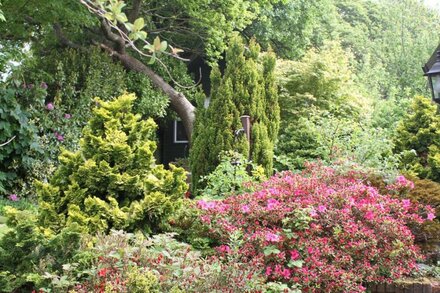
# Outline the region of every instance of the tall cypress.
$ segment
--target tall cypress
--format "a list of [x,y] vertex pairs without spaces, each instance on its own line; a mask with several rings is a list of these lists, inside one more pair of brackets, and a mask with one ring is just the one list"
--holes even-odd
[[[211,73],[211,93],[209,107],[205,108],[200,100],[196,116],[196,123],[194,131],[190,156],[192,176],[192,186],[194,191],[199,188],[199,179],[213,171],[219,163],[219,154],[223,151],[233,150],[239,152],[248,157],[255,163],[263,166],[268,176],[272,173],[273,153],[274,144],[278,133],[280,112],[274,74],[275,62],[275,55],[271,52],[260,54],[260,48],[253,39],[247,48],[240,37],[234,37],[226,53],[226,67],[222,76],[219,68],[215,66]],[[244,135],[234,136],[235,131],[243,127],[239,118],[243,115],[250,115],[252,126],[250,144]]]

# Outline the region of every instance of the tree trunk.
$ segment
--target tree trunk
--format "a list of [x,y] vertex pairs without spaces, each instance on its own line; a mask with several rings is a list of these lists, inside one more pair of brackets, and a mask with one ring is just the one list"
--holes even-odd
[[172,109],[178,114],[183,123],[189,140],[191,139],[195,118],[195,108],[187,98],[181,93],[174,89],[171,85],[164,81],[162,77],[157,74],[150,68],[137,59],[126,53],[121,54],[113,50],[106,46],[102,45],[105,50],[109,51],[112,56],[115,56],[119,59],[126,69],[142,73],[148,77],[156,87],[169,96]]

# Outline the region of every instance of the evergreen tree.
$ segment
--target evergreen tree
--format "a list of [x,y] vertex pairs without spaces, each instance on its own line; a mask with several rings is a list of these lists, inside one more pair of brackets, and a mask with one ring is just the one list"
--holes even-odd
[[399,122],[395,137],[395,153],[402,153],[401,167],[407,171],[421,178],[427,178],[435,181],[440,182],[440,128],[440,118],[437,113],[437,107],[428,98],[421,96],[414,97],[409,113]]
[[77,152],[64,151],[60,157],[60,165],[49,183],[38,183],[37,189],[39,197],[40,217],[40,224],[55,232],[72,223],[78,223],[90,232],[107,231],[111,228],[130,230],[140,229],[148,232],[157,231],[164,219],[179,206],[179,200],[187,188],[183,169],[171,166],[171,170],[165,170],[163,165],[156,165],[154,155],[156,145],[154,140],[156,125],[152,119],[142,120],[140,115],[131,113],[135,95],[123,95],[113,101],[107,102],[97,99],[98,107],[94,109],[92,117],[83,131],[80,148]]
[[[211,90],[210,105],[206,109],[200,106],[197,112],[197,121],[195,127],[192,147],[190,156],[193,190],[197,190],[200,177],[211,173],[219,163],[219,154],[223,151],[234,150],[250,158],[255,163],[263,166],[267,176],[272,173],[273,150],[279,127],[279,112],[278,99],[274,73],[275,63],[275,56],[271,52],[260,54],[260,48],[253,39],[246,49],[240,37],[234,37],[231,42],[230,46],[226,53],[226,68],[222,77],[219,67],[214,67],[211,74]],[[244,135],[235,136],[234,132],[242,127],[240,119],[241,115],[249,115],[252,124],[250,144]]]

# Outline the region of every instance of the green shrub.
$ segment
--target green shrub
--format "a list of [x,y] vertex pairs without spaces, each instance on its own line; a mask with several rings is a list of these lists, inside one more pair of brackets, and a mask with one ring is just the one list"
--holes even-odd
[[187,186],[185,182],[185,173],[183,169],[172,166],[168,172],[162,165],[156,165],[154,154],[156,146],[154,140],[156,125],[152,119],[142,120],[140,116],[131,113],[135,95],[123,95],[113,101],[107,102],[97,99],[98,106],[94,109],[92,117],[83,131],[80,148],[77,152],[63,151],[60,157],[60,165],[49,183],[38,182],[37,186],[40,209],[40,224],[55,231],[74,222],[79,223],[88,232],[107,231],[111,228],[133,230],[139,229],[147,232],[158,231],[161,224],[179,205]]
[[242,154],[231,151],[226,152],[222,152],[219,157],[220,163],[214,171],[201,179],[206,187],[198,193],[201,197],[211,199],[221,199],[229,196],[243,193],[251,190],[250,183],[255,182],[260,182],[266,179],[264,169],[260,166],[258,166],[247,160]]
[[440,122],[440,118],[437,112],[437,107],[428,98],[421,96],[415,97],[407,114],[399,123],[397,129],[394,140],[395,144],[395,153],[401,154],[401,168],[406,172],[421,178],[425,178],[440,182],[440,141],[439,136]]
[[[25,198],[19,198],[18,196],[17,200],[12,200],[9,198],[6,199],[0,198],[0,216],[5,215],[5,208],[9,206],[15,208],[19,210],[24,210],[37,211],[37,207],[34,202],[31,201]],[[13,193],[10,197],[15,195]],[[0,223],[2,223],[1,220]]]
[[[251,159],[254,163],[262,166],[267,176],[273,174],[273,150],[279,127],[279,114],[278,97],[274,74],[275,56],[272,52],[260,54],[260,49],[255,40],[251,40],[248,49],[239,37],[234,37],[226,53],[226,66],[223,75],[218,67],[214,67],[211,73],[211,94],[209,106],[205,108],[204,101],[200,101],[197,110],[190,156],[192,179],[192,190],[196,191],[204,186],[200,184],[200,178],[212,172],[220,162],[219,157],[222,151],[236,151]],[[236,131],[242,128],[240,120],[241,115],[249,115],[252,127],[250,135],[250,144],[244,135],[236,135]]]
[[37,154],[41,154],[41,150],[37,143],[37,129],[30,120],[30,116],[21,106],[17,101],[17,97],[19,90],[11,88],[4,88],[0,87],[0,144],[5,144],[0,147],[0,197],[14,192],[17,188],[17,181],[22,178],[28,175],[34,158]]
[[[413,177],[414,178],[410,178],[414,183],[414,188],[404,196],[414,201],[429,205],[435,208],[437,217],[440,213],[440,184],[434,181],[427,179],[421,179]],[[425,251],[433,257],[440,261],[440,256],[436,246],[440,243],[440,222],[438,217],[432,221],[424,223],[423,226],[415,231],[416,241],[422,244]]]
[[34,211],[19,211],[8,206],[6,210],[8,229],[6,233],[0,240],[0,292],[10,292],[21,289],[27,292],[24,288],[28,288],[34,285],[41,286],[45,284],[45,280],[43,276],[44,272],[61,272],[63,264],[71,261],[72,257],[76,254],[79,247],[81,236],[79,225],[72,225],[61,230],[59,234],[55,235],[51,233],[43,227],[38,226],[37,215]]

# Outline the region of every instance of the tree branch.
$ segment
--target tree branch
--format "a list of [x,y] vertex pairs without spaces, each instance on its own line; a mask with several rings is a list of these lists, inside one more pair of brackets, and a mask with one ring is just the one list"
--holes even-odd
[[195,108],[185,96],[185,95],[175,89],[160,76],[153,71],[153,70],[137,59],[126,53],[121,53],[102,43],[98,45],[112,56],[117,57],[126,69],[141,73],[147,76],[157,88],[164,92],[169,97],[171,106],[181,119],[185,127],[187,135],[191,140],[191,138],[195,117]]
[[101,22],[101,29],[103,32],[105,37],[111,41],[115,43],[116,43],[117,47],[116,49],[119,53],[124,54],[125,52],[125,40],[120,36],[116,34],[111,31],[111,28],[105,19],[102,19]]
[[134,23],[134,21],[138,18],[142,4],[142,0],[133,0],[133,4],[132,9],[131,9],[129,14],[128,17],[129,22]]
[[54,31],[56,36],[62,45],[73,48],[78,49],[82,48],[81,47],[81,46],[73,42],[66,37],[59,23],[54,23],[53,26]]
[[3,143],[0,144],[0,147],[6,146],[8,144],[13,141],[16,137],[15,135],[7,141]]

